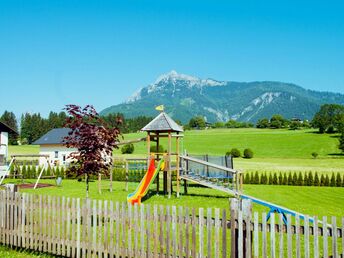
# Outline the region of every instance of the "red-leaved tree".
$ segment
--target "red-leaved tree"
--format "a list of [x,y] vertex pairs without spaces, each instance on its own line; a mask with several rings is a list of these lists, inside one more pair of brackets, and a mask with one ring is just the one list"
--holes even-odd
[[114,148],[118,148],[117,144],[120,133],[119,126],[122,122],[120,117],[116,118],[115,126],[109,126],[100,116],[96,111],[93,106],[88,105],[83,108],[76,105],[67,105],[65,109],[69,116],[67,117],[65,127],[70,128],[71,129],[67,137],[64,138],[64,145],[69,148],[76,148],[78,151],[71,153],[68,157],[72,159],[72,165],[70,170],[78,176],[85,175],[86,177],[86,197],[88,197],[89,187],[89,179],[91,175],[103,174],[108,175],[112,164],[112,153]]

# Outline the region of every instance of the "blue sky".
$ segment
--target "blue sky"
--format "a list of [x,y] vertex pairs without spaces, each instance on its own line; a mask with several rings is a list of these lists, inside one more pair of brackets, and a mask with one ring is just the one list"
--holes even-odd
[[270,80],[292,82],[309,89],[328,91],[344,92],[344,3],[333,1],[175,1],[142,1],[82,1],[64,0],[34,1],[0,0],[0,83],[1,91],[0,114],[6,109],[19,114],[23,112],[40,112],[45,115],[51,110],[58,111],[66,104],[93,104],[99,111],[111,105],[122,102],[137,89],[154,81],[161,74],[172,70],[204,78],[214,78],[219,80],[244,81]]

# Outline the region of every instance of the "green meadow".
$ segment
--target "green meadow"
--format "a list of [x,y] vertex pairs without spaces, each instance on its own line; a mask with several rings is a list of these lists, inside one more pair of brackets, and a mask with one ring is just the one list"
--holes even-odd
[[[334,134],[319,134],[313,129],[291,131],[286,129],[263,129],[244,129],[220,129],[198,130],[185,131],[180,146],[181,151],[185,150],[191,154],[223,155],[232,148],[238,148],[242,153],[245,148],[253,149],[254,154],[254,158],[250,159],[237,158],[234,160],[235,168],[240,169],[266,171],[302,171],[343,172],[344,158],[339,151],[338,146],[338,135]],[[135,150],[133,154],[127,155],[122,155],[119,149],[114,151],[114,156],[119,158],[124,156],[135,157],[142,157],[147,155],[147,148],[145,142],[135,143]],[[10,154],[34,154],[39,152],[39,146],[10,146],[9,150]],[[124,139],[127,140],[145,137],[146,133],[140,133],[123,134]],[[315,160],[310,154],[315,151],[319,155]],[[163,139],[161,143],[166,149],[167,146],[167,140]]]

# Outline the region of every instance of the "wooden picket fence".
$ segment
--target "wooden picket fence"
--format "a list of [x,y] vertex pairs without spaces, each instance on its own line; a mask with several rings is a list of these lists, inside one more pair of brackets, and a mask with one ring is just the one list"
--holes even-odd
[[226,209],[192,209],[185,207],[148,205],[134,206],[123,203],[109,201],[50,196],[0,191],[0,243],[13,247],[18,247],[68,257],[218,257],[327,257],[344,257],[344,244],[343,231],[344,219],[339,223],[342,227],[337,227],[337,220],[332,216],[331,225],[325,226],[328,222],[326,216],[322,220],[322,226],[316,218],[315,223],[310,223],[307,218],[301,222],[299,218],[293,219],[288,215],[289,224],[285,225],[282,220],[282,216],[272,216],[267,224],[265,212],[260,217],[258,213],[245,212],[241,210],[231,210],[231,219]]

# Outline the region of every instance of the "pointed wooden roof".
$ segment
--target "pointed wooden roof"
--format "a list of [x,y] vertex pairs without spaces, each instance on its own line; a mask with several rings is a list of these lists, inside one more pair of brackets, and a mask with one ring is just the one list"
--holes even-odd
[[183,128],[176,123],[173,119],[164,112],[162,112],[149,123],[144,127],[140,130],[143,131],[151,132],[155,131],[164,132],[170,131],[168,132],[183,132]]

